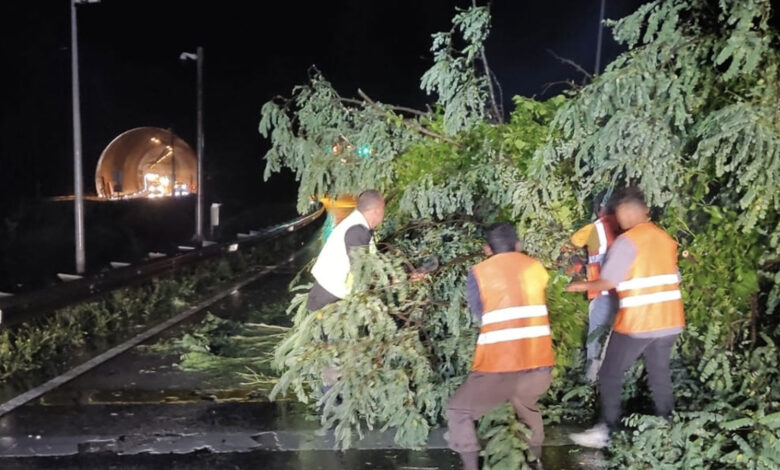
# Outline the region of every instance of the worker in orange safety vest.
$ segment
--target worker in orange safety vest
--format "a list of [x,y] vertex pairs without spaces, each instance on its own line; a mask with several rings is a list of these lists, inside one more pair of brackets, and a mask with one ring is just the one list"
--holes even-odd
[[467,280],[467,298],[471,311],[481,324],[471,372],[447,405],[450,447],[461,455],[464,470],[477,470],[480,446],[475,431],[474,422],[490,410],[508,401],[513,405],[519,419],[529,426],[532,434],[528,440],[536,459],[535,465],[540,466],[541,449],[544,438],[543,424],[536,400],[549,389],[554,358],[545,297],[548,273],[539,261],[519,252],[519,241],[514,227],[509,224],[500,224],[489,229],[486,234],[487,243],[483,249],[491,257],[471,268]]
[[[612,205],[607,203],[604,193],[595,198],[594,211],[597,217],[595,221],[583,227],[573,234],[570,241],[574,246],[579,248],[586,247],[588,255],[587,274],[587,281],[598,280],[602,265],[609,249],[620,230]],[[587,362],[586,377],[590,382],[594,382],[601,366],[602,344],[608,330],[607,326],[616,313],[618,305],[618,299],[615,290],[597,290],[589,289],[586,294],[589,300],[588,317],[588,336],[586,342],[586,352]]]
[[624,374],[639,357],[643,355],[657,416],[669,417],[673,410],[674,402],[670,368],[671,351],[685,324],[677,257],[678,243],[649,220],[649,210],[641,191],[633,186],[620,191],[615,200],[616,217],[624,233],[619,236],[609,250],[598,280],[572,283],[565,289],[570,292],[616,289],[619,300],[619,306],[599,377],[601,405],[601,422],[586,431],[570,435],[575,443],[583,446],[599,448],[609,445],[609,434],[618,426],[621,410],[621,399]]

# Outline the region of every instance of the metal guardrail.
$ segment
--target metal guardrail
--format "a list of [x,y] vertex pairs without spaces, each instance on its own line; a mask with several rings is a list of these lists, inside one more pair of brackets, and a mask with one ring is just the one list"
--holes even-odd
[[286,233],[294,232],[312,223],[324,213],[324,208],[320,207],[312,213],[297,218],[253,233],[229,242],[205,244],[199,248],[184,247],[183,253],[178,255],[155,257],[139,263],[125,266],[119,266],[108,271],[98,272],[78,279],[67,281],[52,287],[16,295],[0,297],[0,328],[30,320],[56,309],[125,286],[141,282],[155,276],[161,275],[198,262],[238,250],[240,246],[271,239]]

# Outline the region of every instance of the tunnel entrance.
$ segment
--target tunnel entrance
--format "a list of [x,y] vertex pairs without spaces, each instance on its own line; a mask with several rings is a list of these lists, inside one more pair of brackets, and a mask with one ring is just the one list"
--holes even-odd
[[168,130],[154,127],[141,127],[126,131],[115,138],[103,151],[97,165],[95,177],[96,190],[99,197],[109,199],[152,198],[185,196],[197,192],[197,157],[194,151],[185,141]]

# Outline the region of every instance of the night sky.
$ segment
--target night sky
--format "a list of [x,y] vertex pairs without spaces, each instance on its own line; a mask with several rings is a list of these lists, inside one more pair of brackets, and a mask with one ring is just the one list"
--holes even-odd
[[[469,2],[434,0],[300,2],[215,2],[124,0],[103,0],[101,4],[79,5],[79,27],[85,193],[94,193],[94,169],[102,149],[119,133],[138,126],[169,127],[195,147],[195,66],[178,60],[179,53],[205,47],[205,160],[207,200],[293,199],[296,188],[290,175],[274,177],[269,183],[262,183],[263,155],[268,145],[257,132],[261,105],[275,95],[288,94],[293,86],[306,80],[309,67],[315,64],[344,96],[355,96],[358,86],[379,101],[418,107],[432,101],[419,90],[419,77],[431,65],[430,34],[448,29],[455,5],[466,6]],[[68,0],[46,1],[6,1],[0,7],[0,27],[3,75],[0,150],[0,208],[7,212],[21,201],[72,193],[72,145]],[[590,70],[594,67],[599,0],[555,0],[539,1],[497,0],[492,3],[493,29],[487,45],[488,58],[503,88],[506,102],[515,94],[545,98],[562,90],[559,85],[542,94],[544,84],[567,79],[581,81],[581,75],[546,52],[548,48]],[[635,0],[607,0],[607,18],[621,18],[643,2]],[[614,58],[619,50],[606,29],[602,64]]]

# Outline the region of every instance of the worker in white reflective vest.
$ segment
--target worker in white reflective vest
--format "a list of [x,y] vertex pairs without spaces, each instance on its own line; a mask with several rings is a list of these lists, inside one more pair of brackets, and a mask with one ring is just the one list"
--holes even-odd
[[674,402],[670,368],[670,357],[673,346],[685,323],[677,258],[677,242],[649,220],[649,211],[642,193],[637,187],[624,188],[616,197],[615,202],[617,220],[625,232],[617,238],[608,253],[599,280],[572,283],[565,289],[570,292],[617,289],[619,307],[613,326],[613,330],[599,375],[601,406],[601,421],[595,426],[582,433],[571,434],[572,440],[579,445],[597,448],[609,446],[609,435],[619,424],[623,380],[625,372],[643,354],[657,416],[669,417],[673,410]]
[[312,269],[312,273],[315,281],[307,300],[307,308],[311,311],[315,311],[346,297],[351,292],[351,251],[359,247],[367,247],[371,250],[375,250],[373,238],[374,230],[384,219],[385,200],[377,190],[366,190],[359,195],[356,209],[336,226],[326,241]]
[[[373,238],[375,228],[380,225],[384,217],[385,202],[383,197],[377,190],[364,190],[358,197],[356,209],[335,227],[326,241],[312,269],[312,273],[315,280],[307,299],[307,309],[312,313],[344,298],[351,292],[352,284],[351,266],[353,250],[367,246],[370,252],[376,250]],[[340,377],[340,370],[335,365],[322,370],[323,392],[330,389]]]
[[[573,234],[570,240],[574,246],[579,248],[586,247],[588,252],[587,275],[587,281],[599,280],[602,265],[611,246],[620,230],[617,220],[614,214],[614,207],[604,200],[605,194],[600,194],[594,206],[594,211],[597,217],[595,221],[583,227]],[[615,290],[597,290],[589,289],[586,294],[589,300],[588,317],[588,336],[586,342],[586,353],[587,361],[586,378],[591,382],[595,382],[599,370],[601,366],[602,345],[609,328],[609,322],[613,319],[618,307],[618,299]]]
[[554,362],[551,335],[546,304],[545,293],[549,275],[539,261],[518,251],[519,243],[515,228],[509,224],[500,224],[487,230],[485,251],[490,257],[472,268],[468,275],[466,288],[469,307],[481,326],[475,349],[472,371],[447,404],[450,448],[460,454],[464,470],[477,470],[480,446],[476,435],[474,422],[490,410],[506,402],[512,403],[519,419],[529,426],[531,432],[528,442],[536,458],[534,465],[541,469],[540,459],[544,435],[542,418],[536,402],[550,387]]

